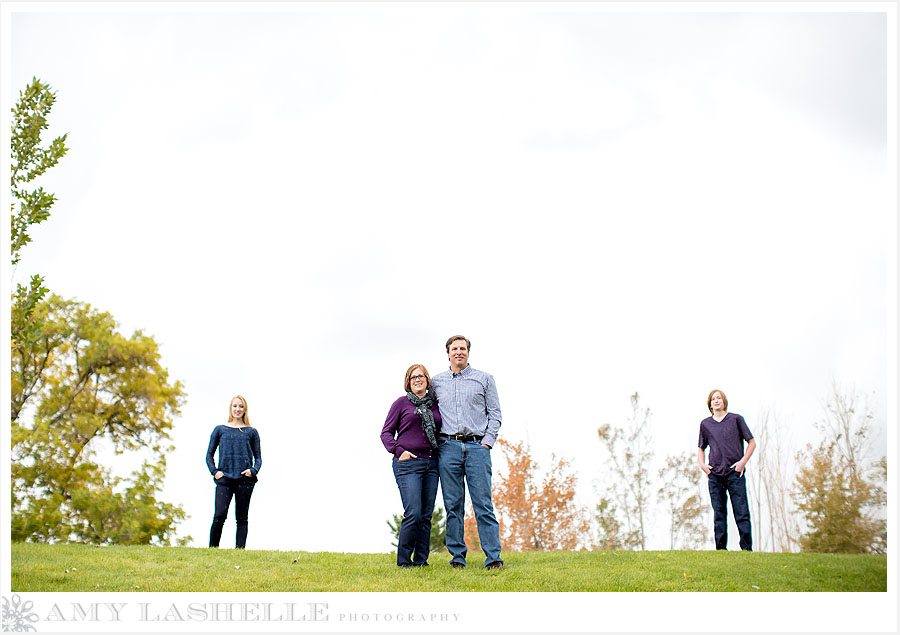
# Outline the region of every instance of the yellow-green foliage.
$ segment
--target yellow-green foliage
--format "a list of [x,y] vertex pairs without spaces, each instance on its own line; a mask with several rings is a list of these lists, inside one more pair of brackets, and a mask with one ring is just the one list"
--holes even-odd
[[49,217],[51,208],[55,201],[55,196],[44,191],[41,186],[30,190],[26,186],[58,163],[68,150],[65,144],[66,134],[56,138],[45,149],[40,146],[43,131],[49,127],[48,118],[56,98],[49,86],[35,78],[21,93],[12,111],[13,119],[11,139],[11,192],[19,207],[11,203],[11,263],[16,264],[20,260],[19,250],[31,241],[27,229],[32,225],[41,223]]
[[797,506],[806,520],[810,530],[799,539],[803,551],[830,553],[870,553],[884,530],[884,521],[867,515],[867,508],[876,495],[873,487],[845,465],[838,457],[834,443],[822,442],[815,451],[808,449],[806,463],[796,477]]
[[[14,343],[12,362],[13,389],[12,448],[12,539],[37,541],[72,540],[96,543],[147,544],[154,540],[167,545],[183,512],[180,508],[154,499],[163,477],[170,429],[185,395],[179,382],[170,383],[155,341],[139,331],[128,337],[119,333],[113,317],[84,304],[52,296],[34,309],[38,332],[34,341]],[[126,480],[118,479],[94,461],[95,445],[100,438],[112,443],[117,452],[145,449],[152,458]]]
[[[179,507],[155,500],[155,492],[160,488],[165,468],[164,450],[172,424],[185,395],[179,382],[170,384],[154,340],[138,331],[129,338],[119,333],[112,315],[91,309],[90,305],[48,295],[41,276],[34,275],[26,287],[18,283],[11,305],[11,429],[12,463],[11,502],[13,540],[52,541],[76,540],[96,543],[141,544],[170,542],[176,523],[186,515]],[[40,140],[56,97],[47,85],[36,79],[20,95],[13,112],[11,143],[11,263],[19,263],[21,249],[30,242],[29,228],[48,219],[56,197],[31,183],[66,155],[65,134],[43,147]],[[111,476],[108,470],[92,461],[98,439],[111,442],[116,452],[147,448],[151,458],[126,480]]]
[[844,390],[835,383],[826,406],[827,417],[815,426],[825,435],[816,448],[809,444],[797,457],[801,468],[795,480],[794,497],[807,525],[807,530],[800,538],[800,544],[804,551],[832,553],[862,553],[885,554],[887,547],[886,523],[885,519],[887,467],[886,457],[871,464],[871,450],[868,440],[871,435],[875,418],[867,403],[852,390]]

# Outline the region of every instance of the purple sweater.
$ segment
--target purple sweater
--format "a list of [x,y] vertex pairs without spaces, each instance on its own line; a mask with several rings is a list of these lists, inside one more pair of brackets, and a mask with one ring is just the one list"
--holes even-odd
[[[415,407],[404,394],[391,405],[381,433],[381,440],[387,450],[397,458],[406,450],[419,457],[429,457],[436,456],[436,448],[431,447],[423,429],[421,418],[416,412]],[[440,431],[441,423],[441,418],[438,406],[436,402],[431,407],[435,424],[435,435]]]
[[725,476],[732,471],[731,466],[742,458],[744,453],[744,441],[754,438],[743,417],[737,414],[728,412],[722,421],[718,422],[711,416],[701,421],[698,445],[700,449],[710,448],[708,462],[711,467],[711,473],[720,476]]

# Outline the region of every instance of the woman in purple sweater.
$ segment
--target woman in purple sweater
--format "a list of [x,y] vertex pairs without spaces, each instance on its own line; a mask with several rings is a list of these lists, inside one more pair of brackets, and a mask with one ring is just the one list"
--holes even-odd
[[422,364],[413,364],[406,372],[404,383],[406,394],[396,400],[391,406],[381,433],[381,439],[385,447],[393,456],[392,466],[404,509],[398,540],[397,564],[401,567],[418,566],[428,566],[427,560],[430,550],[431,522],[438,485],[437,448],[437,435],[440,430],[441,418],[436,399],[431,389],[431,378]]

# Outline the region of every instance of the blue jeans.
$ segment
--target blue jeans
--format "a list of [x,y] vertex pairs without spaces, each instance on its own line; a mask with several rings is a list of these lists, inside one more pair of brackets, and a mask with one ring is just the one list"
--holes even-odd
[[724,477],[717,476],[713,474],[709,475],[708,484],[711,502],[714,514],[714,522],[715,542],[717,550],[725,550],[727,543],[727,517],[726,496],[730,497],[732,509],[739,534],[739,542],[741,550],[752,551],[751,525],[745,478],[733,470]]
[[436,458],[419,457],[401,461],[393,459],[392,468],[400,493],[404,511],[398,537],[397,566],[425,566],[430,552],[431,522],[438,485],[438,467]]
[[255,483],[255,479],[243,477],[239,480],[233,480],[223,476],[216,484],[214,519],[211,525],[209,547],[218,547],[232,497],[234,497],[236,502],[235,512],[236,526],[236,549],[245,549],[248,528],[248,515],[250,501]]
[[447,513],[446,526],[446,546],[452,557],[450,561],[465,564],[467,551],[464,539],[465,488],[467,484],[477,524],[479,539],[486,557],[485,565],[502,561],[500,557],[501,548],[498,522],[495,516],[491,498],[491,481],[492,471],[490,450],[475,441],[467,442],[438,438],[438,465],[445,509]]

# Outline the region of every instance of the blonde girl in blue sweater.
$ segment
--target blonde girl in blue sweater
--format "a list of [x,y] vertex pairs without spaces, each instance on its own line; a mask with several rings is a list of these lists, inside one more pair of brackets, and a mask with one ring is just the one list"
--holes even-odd
[[[227,423],[215,427],[211,435],[206,458],[207,466],[216,484],[214,516],[210,532],[209,547],[218,547],[232,497],[236,502],[235,514],[236,524],[236,549],[243,549],[246,545],[249,504],[262,462],[259,432],[250,425],[246,398],[238,395],[231,400]],[[218,448],[218,465],[214,461],[214,454]]]

